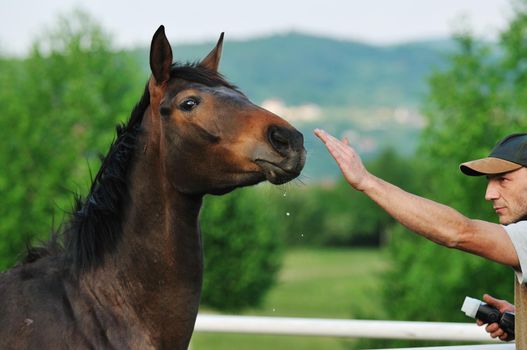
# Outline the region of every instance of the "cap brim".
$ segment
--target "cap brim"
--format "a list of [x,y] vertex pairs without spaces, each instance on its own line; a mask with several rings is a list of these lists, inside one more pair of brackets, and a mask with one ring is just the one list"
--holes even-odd
[[498,158],[492,157],[488,157],[463,163],[460,166],[460,170],[465,174],[471,176],[491,175],[509,172],[518,169],[522,167],[522,165],[512,162]]

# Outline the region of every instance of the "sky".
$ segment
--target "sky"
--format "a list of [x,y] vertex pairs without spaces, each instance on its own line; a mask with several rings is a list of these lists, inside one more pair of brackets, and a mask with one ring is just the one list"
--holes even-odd
[[59,15],[66,15],[76,8],[84,9],[112,36],[114,44],[118,47],[148,46],[153,34],[160,24],[165,24],[167,36],[173,44],[212,41],[217,39],[220,32],[225,32],[226,39],[239,40],[292,31],[296,31],[347,40],[355,40],[375,44],[393,44],[422,39],[448,37],[464,22],[477,36],[492,39],[504,28],[511,15],[511,0],[304,0],[300,1],[268,0],[254,2],[249,0],[201,0],[197,1],[163,0],[124,1],[118,0],[0,0],[0,47],[2,51],[14,54],[24,54],[38,35],[54,24]]

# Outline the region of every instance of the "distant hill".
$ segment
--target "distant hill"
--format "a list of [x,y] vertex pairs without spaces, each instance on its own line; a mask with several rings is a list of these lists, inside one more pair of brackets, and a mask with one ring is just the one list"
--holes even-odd
[[[256,102],[261,102],[271,97],[279,97],[289,104],[315,103],[322,106],[351,105],[360,107],[383,106],[417,106],[426,89],[426,77],[434,67],[441,67],[444,61],[445,52],[454,47],[450,40],[439,40],[415,42],[392,46],[375,46],[357,42],[318,37],[293,32],[243,41],[231,40],[226,33],[220,71],[231,81],[237,85]],[[181,61],[196,61],[213,48],[214,42],[194,45],[178,45],[173,47],[174,57]],[[148,49],[136,49],[136,56],[143,67],[148,68]]]
[[[341,137],[345,135],[352,138],[352,142],[366,158],[375,157],[384,147],[392,147],[402,154],[411,154],[415,149],[423,124],[414,117],[407,120],[399,118],[401,113],[418,114],[419,104],[427,90],[426,80],[433,70],[441,68],[445,63],[446,55],[455,49],[454,42],[444,39],[414,42],[388,46],[378,46],[314,36],[293,32],[241,41],[228,39],[230,33],[226,33],[220,69],[227,79],[237,85],[255,102],[259,104],[273,98],[279,98],[286,106],[314,105],[321,111],[314,120],[289,119],[287,113],[277,113],[287,118],[305,134],[308,159],[304,173],[306,181],[317,181],[323,178],[333,179],[340,173],[320,142],[313,137],[312,130],[316,127],[322,127]],[[174,58],[181,62],[193,62],[202,58],[213,48],[215,41],[201,44],[173,46]],[[148,73],[148,48],[141,48],[132,52]]]

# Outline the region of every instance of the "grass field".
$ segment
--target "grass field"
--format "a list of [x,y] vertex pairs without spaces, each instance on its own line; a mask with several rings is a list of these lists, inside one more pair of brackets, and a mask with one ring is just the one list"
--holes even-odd
[[[367,316],[371,318],[383,318],[383,310],[376,306],[379,296],[379,274],[387,269],[388,264],[382,253],[378,250],[348,249],[298,249],[290,250],[286,255],[277,285],[271,290],[261,308],[246,310],[241,314],[248,315],[334,318],[348,319]],[[354,348],[354,340],[338,338],[318,337],[248,335],[234,334],[194,333],[190,350],[226,350],[249,349],[259,350],[324,349],[349,350]],[[212,313],[215,311],[204,309],[201,313]]]

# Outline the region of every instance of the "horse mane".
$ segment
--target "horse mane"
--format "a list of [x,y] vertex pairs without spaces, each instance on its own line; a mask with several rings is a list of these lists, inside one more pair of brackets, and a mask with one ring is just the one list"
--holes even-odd
[[[102,265],[105,253],[115,251],[122,234],[122,224],[125,205],[128,201],[127,182],[127,175],[136,148],[137,140],[142,130],[141,125],[144,114],[150,103],[150,95],[147,84],[140,100],[135,106],[127,123],[116,125],[116,137],[110,146],[108,153],[102,159],[102,163],[98,172],[93,179],[88,195],[84,198],[76,193],[74,208],[70,219],[59,232],[54,232],[50,241],[39,247],[28,245],[26,256],[21,263],[31,263],[45,256],[54,255],[65,253],[66,257],[72,264],[75,270],[80,271]],[[225,80],[221,74],[210,70],[196,63],[183,65],[175,63],[171,68],[171,79],[177,78],[202,84],[208,86],[225,86],[239,92],[236,87]]]

